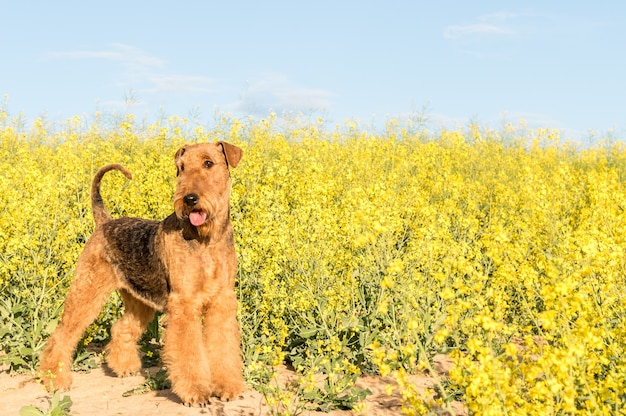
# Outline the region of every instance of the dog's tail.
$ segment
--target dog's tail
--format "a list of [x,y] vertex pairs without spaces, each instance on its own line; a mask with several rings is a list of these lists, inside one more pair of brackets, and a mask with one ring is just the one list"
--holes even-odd
[[103,177],[106,173],[112,170],[118,170],[124,174],[128,179],[132,179],[132,173],[119,164],[111,164],[100,168],[95,175],[92,182],[91,191],[92,210],[94,219],[97,226],[109,221],[111,217],[109,213],[106,209],[100,192],[100,184]]

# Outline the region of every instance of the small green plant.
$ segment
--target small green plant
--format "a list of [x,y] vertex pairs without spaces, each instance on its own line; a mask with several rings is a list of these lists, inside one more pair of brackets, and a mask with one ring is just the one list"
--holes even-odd
[[306,411],[317,411],[328,412],[334,410],[352,410],[370,394],[370,390],[356,387],[357,374],[348,374],[337,367],[338,362],[334,360],[327,360],[321,366],[311,369],[304,374],[295,373],[291,376],[280,375],[276,368],[264,365],[260,366],[255,375],[259,379],[253,384],[255,389],[262,394],[271,415],[299,415]]
[[345,375],[330,374],[325,379],[322,387],[312,386],[303,396],[309,403],[307,407],[313,410],[325,412],[329,412],[336,409],[345,410],[350,410],[355,408],[357,404],[365,399],[367,395],[371,394],[370,389],[363,389],[355,386],[357,374]]
[[102,357],[98,354],[91,351],[84,350],[77,353],[72,366],[72,371],[82,371],[87,372],[98,367],[98,364]]
[[62,399],[57,391],[49,400],[49,409],[45,410],[31,405],[22,407],[20,410],[20,416],[71,416],[70,407],[72,406],[72,402],[69,396],[63,396]]
[[260,380],[264,380],[264,383],[260,383],[255,387],[263,396],[268,409],[269,414],[276,416],[297,416],[302,414],[306,409],[306,403],[302,398],[304,391],[303,386],[295,380],[288,381],[287,383],[282,383],[279,379],[278,373],[274,368],[267,366],[262,366],[259,370],[257,374]]
[[55,326],[57,321],[49,317],[58,315],[58,311],[49,311],[37,308],[37,303],[32,297],[24,296],[5,297],[3,292],[0,301],[0,350],[6,354],[0,360],[0,364],[8,365],[11,371],[32,371],[36,368],[39,352],[43,346],[44,340]]
[[156,391],[163,390],[171,388],[171,383],[167,376],[167,372],[165,368],[161,368],[153,377],[150,372],[146,370],[146,381],[140,386],[133,389],[127,391],[122,394],[123,397],[127,397],[133,395],[137,395],[146,393],[150,391]]
[[142,367],[147,368],[157,366],[161,364],[160,350],[162,346],[161,339],[162,328],[159,319],[162,313],[157,313],[154,318],[149,324],[140,342],[140,349],[143,353],[142,358]]
[[140,350],[144,353],[141,359],[143,368],[147,368],[157,366],[161,364],[160,352],[161,346],[153,342],[149,342],[140,346]]

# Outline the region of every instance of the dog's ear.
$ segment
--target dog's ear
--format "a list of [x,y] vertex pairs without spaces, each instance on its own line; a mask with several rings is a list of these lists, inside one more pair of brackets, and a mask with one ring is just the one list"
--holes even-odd
[[229,143],[220,141],[219,143],[222,147],[223,152],[225,156],[228,166],[236,167],[239,163],[243,155],[243,151],[240,148]]
[[180,158],[182,157],[186,150],[186,146],[183,146],[175,153],[174,160],[176,167],[177,171],[176,175],[178,176],[182,170],[182,163],[181,165]]

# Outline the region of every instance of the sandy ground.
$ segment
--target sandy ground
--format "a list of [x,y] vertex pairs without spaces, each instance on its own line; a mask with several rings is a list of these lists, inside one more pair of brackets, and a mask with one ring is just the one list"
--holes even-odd
[[[238,400],[225,402],[215,399],[205,408],[190,408],[183,406],[177,397],[169,390],[154,391],[123,397],[124,393],[141,386],[145,380],[145,376],[138,376],[119,378],[112,376],[101,367],[86,373],[78,372],[74,374],[74,382],[72,390],[61,395],[69,395],[73,403],[71,413],[76,416],[93,416],[124,415],[141,416],[166,415],[170,416],[201,415],[230,416],[230,415],[255,416],[275,414],[266,404],[262,395],[257,391],[249,390]],[[28,375],[13,375],[0,371],[0,416],[9,416],[18,415],[21,408],[27,405],[33,405],[45,410],[49,408],[48,400],[52,397],[44,391],[41,385],[36,383],[33,377]],[[373,393],[365,399],[364,412],[334,411],[329,413],[313,412],[303,412],[302,415],[348,415],[359,414],[384,416],[401,414],[401,397],[393,380],[389,378],[373,377],[361,377],[357,383],[358,387],[369,389]],[[412,381],[419,387],[427,388],[433,385],[434,378],[426,376],[414,376]],[[281,366],[279,370],[279,380],[285,384],[292,381],[296,375]],[[467,412],[461,403],[453,403],[455,413],[463,415]],[[389,384],[395,391],[390,395],[386,394]]]

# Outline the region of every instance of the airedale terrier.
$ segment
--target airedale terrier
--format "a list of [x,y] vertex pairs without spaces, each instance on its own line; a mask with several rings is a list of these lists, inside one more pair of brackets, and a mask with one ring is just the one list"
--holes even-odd
[[113,291],[118,290],[124,302],[124,315],[111,327],[111,341],[107,347],[107,364],[119,377],[137,373],[142,368],[137,343],[157,310],[167,312],[162,356],[172,383],[172,389],[186,405],[205,405],[213,395],[227,400],[238,397],[244,390],[239,326],[236,318],[237,302],[234,287],[237,265],[229,203],[231,184],[229,168],[238,166],[243,152],[237,147],[226,142],[185,145],[176,153],[177,185],[174,197],[174,213],[160,222],[128,217],[112,219],[105,207],[100,192],[100,183],[105,173],[117,169],[130,179],[132,174],[120,165],[108,165],[97,171],[92,183],[91,198],[96,230],[87,243],[77,262],[75,277],[66,299],[61,323],[51,336],[43,352],[38,373],[49,390],[68,389],[71,385],[71,364],[77,343],[88,326],[93,322]]

